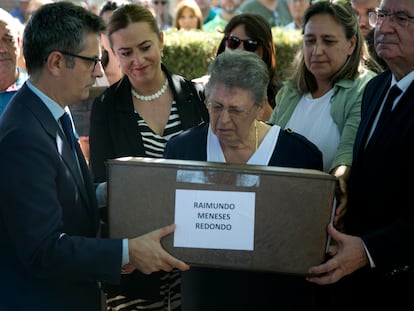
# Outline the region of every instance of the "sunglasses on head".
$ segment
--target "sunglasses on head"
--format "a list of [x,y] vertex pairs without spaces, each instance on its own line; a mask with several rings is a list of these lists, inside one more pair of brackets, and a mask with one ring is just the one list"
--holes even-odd
[[155,5],[162,4],[160,5],[165,5],[169,2],[167,1],[153,1],[153,4]]
[[230,37],[226,37],[225,41],[227,47],[233,50],[238,48],[242,42],[245,50],[250,52],[254,52],[258,49],[259,43],[256,41],[251,39],[243,40],[235,36],[228,36]]

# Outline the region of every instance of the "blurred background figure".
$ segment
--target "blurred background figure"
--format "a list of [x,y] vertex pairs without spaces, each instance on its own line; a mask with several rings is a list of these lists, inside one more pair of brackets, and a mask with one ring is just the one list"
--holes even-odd
[[290,14],[286,4],[286,0],[246,0],[241,4],[240,9],[242,13],[253,13],[261,15],[266,19],[271,27],[278,26],[283,26],[291,22],[292,18]]
[[201,11],[197,3],[193,0],[181,0],[176,7],[174,16],[173,25],[177,30],[203,30],[203,16]]
[[27,20],[28,21],[33,14],[42,6],[46,4],[48,4],[54,2],[53,0],[30,0],[27,10],[28,17]]
[[[122,76],[122,72],[119,63],[114,54],[110,45],[108,37],[106,33],[101,33],[102,55],[102,65],[104,69],[104,81],[101,78],[100,85],[111,85],[116,82],[120,80]],[[103,18],[106,24],[108,24],[109,19],[115,9],[118,8],[118,4],[123,2],[109,1],[105,1],[102,5],[99,11],[99,15]]]
[[311,0],[287,0],[287,6],[289,10],[289,12],[292,18],[292,22],[291,22],[283,27],[286,29],[294,29],[301,30],[302,28],[302,20],[304,13],[311,3]]
[[16,0],[16,3],[17,7],[11,10],[10,13],[13,17],[17,18],[22,24],[25,24],[28,18],[28,7],[31,0]]
[[18,62],[21,54],[22,36],[22,25],[19,20],[0,7],[0,116],[11,98],[23,84],[26,80],[29,77],[23,68],[19,67]]
[[173,18],[170,11],[170,0],[152,0],[152,5],[155,15],[154,15],[157,21],[159,29],[162,31],[169,29],[173,24]]
[[156,16],[155,10],[153,4],[152,5],[152,0],[137,0],[133,1],[129,1],[132,3],[136,3],[142,6],[147,9],[155,16]]
[[219,45],[217,52],[217,56],[226,51],[230,51],[238,49],[252,52],[259,56],[267,65],[269,73],[269,82],[267,90],[267,99],[263,107],[263,113],[260,119],[266,121],[268,120],[275,106],[275,95],[281,86],[276,71],[276,53],[271,28],[264,18],[258,14],[242,13],[232,18],[225,28],[223,38]]
[[387,67],[386,63],[378,56],[375,50],[374,41],[374,26],[370,25],[369,16],[370,12],[375,12],[376,8],[380,7],[381,0],[351,0],[350,3],[357,16],[360,28],[363,35],[367,44],[369,52],[374,59],[380,64],[383,69],[386,69]]
[[214,18],[214,19],[207,23],[203,27],[204,32],[213,32],[217,31],[222,32],[226,26],[229,21],[235,16],[241,13],[239,9],[240,5],[243,0],[219,0],[220,11]]
[[211,0],[196,0],[197,3],[202,13],[203,17],[203,24],[205,24],[214,19],[214,17],[218,14],[219,10],[220,9],[214,8],[212,7]]
[[370,30],[375,28],[370,25],[369,20],[369,12],[375,12],[376,8],[378,8],[380,5],[381,0],[351,0],[351,5],[356,14],[358,18],[358,22],[362,33],[364,37],[366,37],[370,31]]

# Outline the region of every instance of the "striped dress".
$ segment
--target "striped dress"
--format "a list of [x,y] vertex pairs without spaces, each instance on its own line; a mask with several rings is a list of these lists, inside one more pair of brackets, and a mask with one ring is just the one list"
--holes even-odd
[[141,134],[144,145],[145,151],[146,156],[159,158],[163,157],[163,155],[166,143],[173,137],[179,134],[183,131],[180,119],[177,108],[176,102],[173,100],[170,115],[168,121],[164,130],[163,137],[153,132],[152,130],[142,118],[138,114],[138,123],[139,131]]

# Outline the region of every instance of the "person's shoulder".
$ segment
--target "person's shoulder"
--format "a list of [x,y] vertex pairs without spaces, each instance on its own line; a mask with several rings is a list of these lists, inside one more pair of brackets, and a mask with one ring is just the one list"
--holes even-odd
[[186,143],[189,141],[197,141],[201,138],[207,135],[208,124],[207,123],[203,123],[196,126],[190,128],[184,131],[178,135],[170,139],[169,143],[172,142],[177,143],[179,142]]
[[280,130],[275,154],[277,155],[275,160],[274,165],[281,166],[304,168],[312,169],[323,170],[323,161],[322,154],[315,144],[314,144],[302,135],[291,130],[290,128]]
[[289,23],[282,27],[286,30],[289,30],[296,29],[296,26],[294,22],[293,21]]
[[360,91],[360,90],[366,86],[366,84],[378,75],[379,74],[375,72],[366,68],[359,72],[359,73],[357,77],[353,79],[346,78],[338,81],[335,83],[335,87],[339,89],[343,89],[343,92],[350,93],[348,92],[353,92],[356,90]]
[[370,70],[367,70],[367,72],[359,77],[359,85],[364,88],[370,88],[374,86],[374,88],[378,85],[383,83],[386,79],[387,81],[391,79],[391,74],[390,70],[386,70],[380,73],[376,73]]
[[195,91],[197,93],[203,93],[204,91],[204,86],[202,83],[198,83],[187,78],[181,75],[173,73],[169,73],[170,77],[172,82],[173,82],[173,86],[172,86],[177,93],[178,94],[190,94]]
[[206,24],[214,19],[216,15],[220,13],[220,9],[219,9],[216,7],[211,7],[207,16],[204,22],[202,23],[204,24],[203,27],[203,29],[205,24],[206,26]]
[[217,31],[218,32],[222,32],[224,29],[227,23],[226,19],[225,21],[218,13],[212,20],[207,23],[203,25],[203,31],[206,32],[213,32]]
[[203,123],[199,125],[188,129],[176,136],[175,136],[168,141],[165,148],[164,156],[169,158],[193,159],[194,154],[201,152],[206,143],[208,130],[208,123]]
[[240,6],[240,12],[245,13],[252,13],[260,15],[266,19],[271,24],[274,22],[270,20],[276,19],[275,18],[275,12],[271,10],[260,2],[260,1],[253,0],[242,4],[246,4],[244,6]]
[[248,9],[257,7],[260,4],[259,1],[255,0],[248,0],[244,1],[240,6],[239,9],[242,11],[244,11]]
[[390,70],[388,69],[387,69],[382,72],[377,74],[374,73],[373,77],[369,80],[372,81],[383,81],[385,79],[391,78],[392,74]]
[[284,82],[283,82],[282,86],[278,91],[276,95],[277,106],[278,105],[280,105],[280,101],[281,101],[285,102],[286,98],[289,102],[289,106],[290,105],[293,98],[300,98],[303,94],[299,93],[294,83],[290,81],[286,81]]
[[127,78],[125,76],[122,78],[117,82],[109,86],[97,86],[95,87],[98,92],[95,97],[95,102],[112,102],[115,98],[119,98],[123,93],[130,92],[130,84]]
[[359,80],[362,81],[368,81],[377,76],[380,74],[382,74],[369,69],[364,69],[358,77]]
[[287,143],[288,143],[296,149],[300,148],[307,152],[317,155],[321,154],[320,150],[317,148],[315,144],[314,144],[304,136],[294,131],[289,128],[287,128],[280,131],[279,138],[283,140]]

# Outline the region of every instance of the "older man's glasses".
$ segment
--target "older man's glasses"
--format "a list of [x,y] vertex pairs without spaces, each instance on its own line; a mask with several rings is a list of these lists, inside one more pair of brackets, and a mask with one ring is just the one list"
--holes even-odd
[[243,40],[235,36],[230,36],[225,38],[226,46],[231,49],[233,50],[238,48],[242,42],[245,50],[250,52],[254,52],[258,49],[259,43],[256,41],[251,39]]
[[411,20],[414,19],[414,17],[410,16],[403,12],[390,13],[380,10],[376,10],[378,11],[373,11],[369,12],[369,22],[372,28],[373,27],[374,27],[382,24],[386,18],[387,17],[389,18],[390,22],[403,28],[406,28]]
[[74,54],[67,52],[59,51],[64,55],[65,55],[81,59],[91,62],[93,62],[93,67],[92,72],[94,72],[98,63],[102,61],[101,60],[99,57],[89,57],[76,54]]
[[216,114],[217,115],[221,114],[225,111],[227,111],[228,115],[233,118],[243,117],[244,116],[250,113],[251,109],[247,109],[239,107],[235,107],[231,106],[226,108],[222,104],[216,103],[208,102],[206,106],[212,114]]

